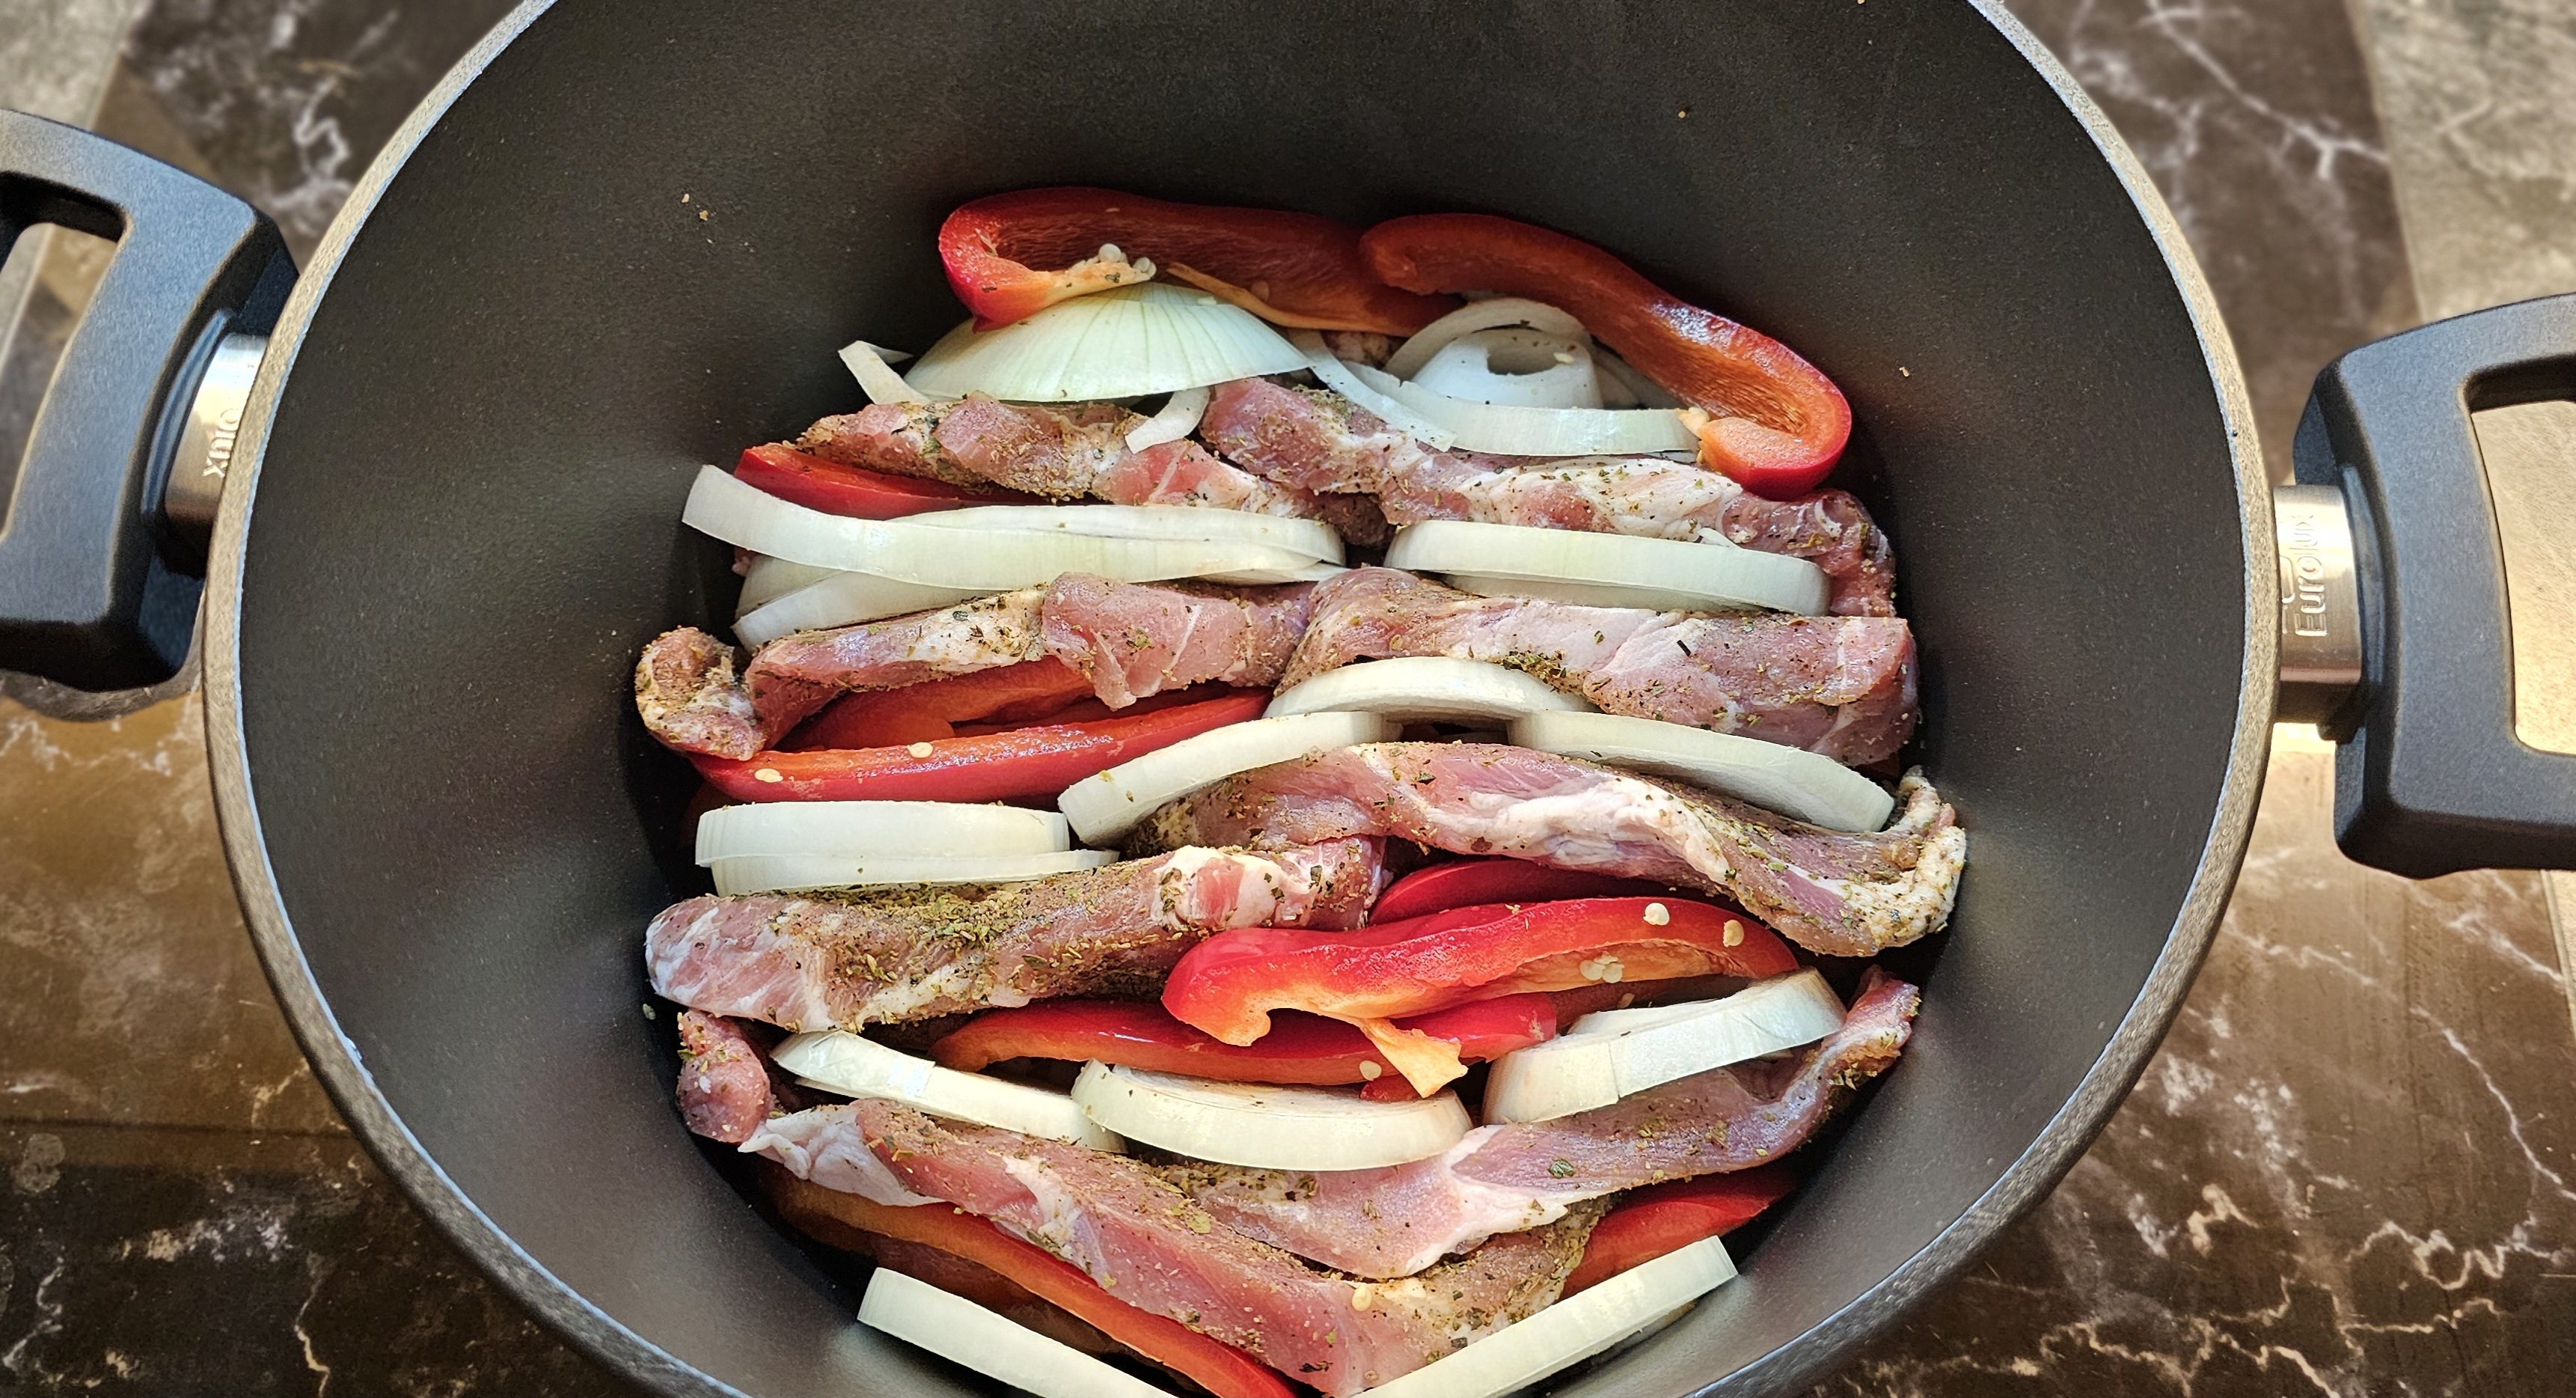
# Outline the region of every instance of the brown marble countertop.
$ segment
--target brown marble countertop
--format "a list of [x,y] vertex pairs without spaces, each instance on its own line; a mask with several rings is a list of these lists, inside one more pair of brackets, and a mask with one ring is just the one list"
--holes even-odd
[[[2576,1389],[2576,1029],[2543,875],[2482,872],[2413,884],[2347,863],[2331,845],[2331,752],[2310,734],[2281,730],[2242,883],[2181,1019],[2124,1108],[2056,1192],[1962,1275],[1817,1387],[1827,1394],[2528,1394]],[[197,698],[184,690],[105,721],[46,717],[27,683],[0,679],[0,1299],[0,1391],[598,1395],[624,1387],[533,1323],[455,1256],[375,1169],[314,1084],[256,967],[217,845]],[[2576,284],[2576,6],[2546,0],[2092,0],[2088,0],[2012,0],[2137,146],[2207,267],[2248,370],[2267,453],[2279,468],[2311,375],[2336,352],[2427,318]],[[461,0],[422,10],[369,0],[0,0],[0,102],[86,122],[254,198],[307,253],[366,161],[412,103],[506,4]],[[0,281],[0,316],[25,303],[14,339],[0,320],[0,437],[9,429],[8,365],[44,353],[82,279],[76,248],[20,258]],[[2576,878],[2552,876],[2572,916]]]

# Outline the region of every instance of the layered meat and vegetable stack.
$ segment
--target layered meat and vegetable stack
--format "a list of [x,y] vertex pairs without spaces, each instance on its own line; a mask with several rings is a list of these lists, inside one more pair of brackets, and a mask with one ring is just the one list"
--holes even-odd
[[648,728],[695,763],[717,800],[695,832],[717,890],[661,913],[645,934],[652,986],[682,1008],[679,1108],[690,1129],[754,1155],[784,1218],[878,1263],[860,1319],[1037,1393],[1154,1393],[1138,1373],[1220,1394],[1502,1394],[1646,1330],[1733,1274],[1721,1235],[1791,1189],[1801,1143],[1905,1045],[1918,992],[1863,959],[1943,927],[1966,838],[1925,776],[1895,765],[1916,721],[1914,649],[1884,538],[1852,496],[1822,489],[1851,425],[1841,394],[1787,347],[1663,292],[1596,248],[1496,217],[1414,216],[1361,231],[1307,215],[1195,207],[1072,188],[999,196],[957,210],[940,240],[951,285],[976,315],[913,363],[863,342],[843,351],[871,405],[701,474],[686,522],[737,547],[746,579],[732,640],[687,628],[654,640],[635,677]]

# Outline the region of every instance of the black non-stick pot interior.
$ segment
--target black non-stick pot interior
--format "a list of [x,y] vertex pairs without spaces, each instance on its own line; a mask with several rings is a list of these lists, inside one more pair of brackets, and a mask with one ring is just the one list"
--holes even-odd
[[627,696],[636,649],[660,628],[730,615],[722,555],[676,522],[693,471],[861,401],[831,350],[853,336],[918,349],[962,314],[941,283],[931,235],[954,202],[1014,186],[1075,182],[1372,219],[1420,210],[1497,210],[1598,240],[1673,287],[1787,340],[1840,380],[1862,425],[1846,472],[1896,538],[1901,602],[1922,637],[1923,760],[1974,832],[1953,932],[1903,963],[1930,978],[1916,1045],[1729,1287],[1603,1382],[1618,1393],[1678,1393],[1732,1372],[1825,1323],[1950,1227],[2039,1139],[2130,1012],[2203,862],[2239,716],[2246,594],[2235,468],[2211,366],[2148,221],[2063,99],[1979,10],[1959,0],[1781,3],[877,5],[561,0],[470,85],[307,276],[330,279],[292,361],[258,477],[239,606],[242,737],[282,909],[355,1062],[447,1180],[542,1267],[620,1325],[721,1381],[759,1393],[928,1393],[948,1370],[852,1327],[853,1304],[747,1206],[667,1105],[674,1062],[639,968],[640,927],[694,875],[668,848],[691,779],[644,737]]

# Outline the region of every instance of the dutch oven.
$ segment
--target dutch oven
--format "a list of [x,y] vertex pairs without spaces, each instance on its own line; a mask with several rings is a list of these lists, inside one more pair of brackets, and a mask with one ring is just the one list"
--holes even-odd
[[1075,183],[1372,220],[1404,212],[1484,209],[1567,230],[1794,346],[1840,381],[1860,424],[1840,475],[1892,534],[1922,657],[1920,758],[1974,833],[1951,931],[1903,956],[1928,989],[1915,1043],[1729,1284],[1676,1326],[1567,1388],[1630,1395],[1791,1390],[1958,1269],[2077,1159],[2155,1049],[2208,944],[2244,849],[2275,715],[2318,721],[2336,738],[2344,847],[2401,873],[2576,863],[2576,761],[2515,739],[2502,560],[2468,409],[2570,394],[2576,312],[2566,300],[2490,310],[2353,352],[2322,375],[2276,508],[2226,333],[2181,236],[2137,162],[2063,69],[1992,0],[1866,3],[1066,4],[531,0],[458,65],[387,146],[300,275],[268,222],[242,203],[98,137],[0,113],[0,216],[120,239],[9,487],[0,533],[0,664],[95,690],[152,683],[185,652],[201,572],[205,707],[225,841],[260,954],[322,1082],[385,1167],[452,1238],[534,1311],[619,1370],[669,1394],[950,1392],[954,1372],[852,1324],[853,1305],[674,1119],[671,1026],[648,1007],[637,934],[653,911],[700,886],[674,839],[691,778],[644,734],[627,695],[637,647],[662,629],[731,615],[725,551],[677,524],[693,471],[854,402],[832,348],[853,336],[919,346],[957,320],[931,242],[948,208],[1000,189]]

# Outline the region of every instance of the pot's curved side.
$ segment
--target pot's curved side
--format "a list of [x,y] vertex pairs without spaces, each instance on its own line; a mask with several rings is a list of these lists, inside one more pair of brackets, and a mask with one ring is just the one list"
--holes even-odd
[[[2227,771],[2203,856],[2163,952],[2118,1029],[2077,1090],[2033,1144],[1966,1213],[1884,1281],[1805,1335],[1704,1391],[1777,1395],[1802,1389],[1832,1363],[1971,1261],[2004,1228],[2040,1201],[2081,1157],[2129,1092],[2177,1014],[2215,934],[2245,854],[2268,758],[2276,685],[2278,599],[2271,496],[2247,388],[2218,305],[2177,221],[2137,157],[2069,71],[1997,0],[1971,2],[2046,80],[2113,168],[2162,254],[2199,335],[2230,442],[2243,533],[2245,669]],[[1614,1365],[1570,1394],[1618,1393],[1620,1368]]]
[[590,1355],[647,1387],[666,1393],[744,1398],[740,1390],[712,1379],[613,1320],[538,1263],[458,1189],[389,1106],[322,993],[303,956],[268,859],[244,741],[239,613],[246,542],[261,466],[280,396],[314,313],[359,231],[391,181],[453,103],[511,43],[552,6],[554,0],[525,0],[458,62],[410,114],[352,190],[301,276],[272,336],[247,405],[210,549],[202,645],[207,737],[220,826],[236,890],[265,972],[321,1084],[373,1157],[444,1234],[516,1298]]

